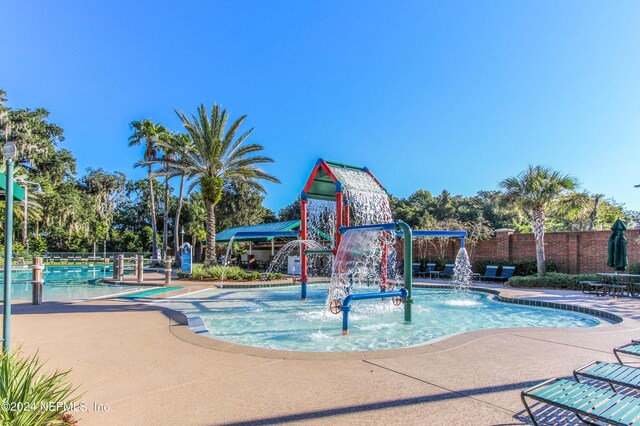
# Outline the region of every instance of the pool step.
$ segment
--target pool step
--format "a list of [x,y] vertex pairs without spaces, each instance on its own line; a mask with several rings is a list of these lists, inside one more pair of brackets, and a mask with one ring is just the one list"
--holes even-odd
[[130,299],[147,298],[159,294],[173,291],[181,289],[185,287],[179,286],[174,286],[172,287],[165,287],[147,290],[142,291],[119,296],[118,299]]

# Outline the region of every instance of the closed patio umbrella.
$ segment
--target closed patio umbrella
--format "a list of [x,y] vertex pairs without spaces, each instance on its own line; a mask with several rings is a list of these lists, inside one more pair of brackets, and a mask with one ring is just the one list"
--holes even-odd
[[626,226],[620,219],[617,219],[611,227],[612,232],[608,242],[608,266],[612,267],[616,271],[625,271],[628,265],[627,250],[626,246],[627,242],[624,233]]

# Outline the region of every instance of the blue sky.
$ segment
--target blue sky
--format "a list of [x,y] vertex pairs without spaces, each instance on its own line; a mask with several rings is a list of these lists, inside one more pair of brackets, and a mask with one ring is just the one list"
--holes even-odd
[[265,205],[277,210],[295,199],[317,157],[368,166],[394,196],[407,196],[420,187],[438,194],[444,188],[455,194],[472,195],[481,189],[495,189],[499,181],[524,169],[529,164],[546,164],[576,176],[587,190],[608,195],[640,211],[638,160],[640,156],[640,2],[539,1],[535,2],[493,1],[476,2],[378,1],[93,1],[55,1],[5,2],[2,7],[3,33],[0,42],[0,87],[7,91],[11,107],[48,107],[53,121],[65,128],[65,146],[77,157],[80,172],[89,166],[122,171],[135,178],[145,174],[132,166],[142,153],[127,147],[130,121],[144,116],[178,131],[174,107],[192,113],[200,103],[220,103],[235,117],[247,113],[247,125],[256,128],[251,140],[263,144],[276,163],[267,168],[283,181],[281,185],[269,185]]

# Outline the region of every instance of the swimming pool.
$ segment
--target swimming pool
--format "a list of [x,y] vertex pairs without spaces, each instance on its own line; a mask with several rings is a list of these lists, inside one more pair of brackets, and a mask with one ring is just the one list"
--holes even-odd
[[312,288],[307,302],[301,302],[296,289],[209,290],[181,298],[164,305],[193,317],[200,317],[211,337],[234,343],[271,349],[316,352],[338,352],[386,349],[416,346],[450,335],[481,329],[521,327],[592,327],[601,324],[596,317],[569,311],[499,302],[486,293],[470,292],[462,296],[454,291],[445,289],[414,289],[413,323],[403,324],[403,308],[394,306],[389,300],[354,301],[350,317],[350,334],[341,336],[341,315],[326,314],[323,308],[326,288]]
[[[98,282],[106,277],[112,276],[112,266],[97,266],[83,265],[81,266],[45,266],[44,272],[43,301],[68,301],[110,295],[140,289],[139,287],[111,285]],[[31,279],[31,269],[17,269],[12,272],[12,300],[31,300],[32,294],[32,284],[27,281]],[[0,273],[0,285],[3,283]],[[0,292],[0,301],[4,297]]]

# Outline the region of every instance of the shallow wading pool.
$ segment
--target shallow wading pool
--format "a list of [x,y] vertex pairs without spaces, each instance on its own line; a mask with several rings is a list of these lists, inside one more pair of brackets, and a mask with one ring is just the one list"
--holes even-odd
[[450,335],[481,329],[525,327],[593,327],[600,324],[600,320],[592,316],[564,310],[521,305],[497,301],[489,294],[471,291],[463,294],[447,289],[414,289],[413,321],[409,324],[403,323],[403,307],[394,306],[389,299],[354,301],[350,317],[350,333],[342,336],[342,314],[334,315],[324,309],[326,286],[311,286],[307,301],[300,301],[299,289],[214,289],[202,291],[165,302],[164,306],[180,311],[192,318],[200,318],[211,337],[233,343],[271,349],[314,352],[338,352],[389,349],[416,346]]

